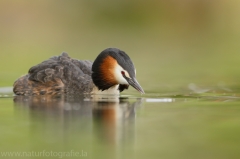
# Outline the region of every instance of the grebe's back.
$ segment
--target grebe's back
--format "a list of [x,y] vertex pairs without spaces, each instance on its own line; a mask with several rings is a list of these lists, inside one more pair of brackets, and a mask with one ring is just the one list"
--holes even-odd
[[14,90],[13,90],[16,95],[33,95],[56,94],[60,94],[65,93],[69,94],[84,93],[90,93],[93,89],[94,85],[92,81],[91,74],[92,62],[87,60],[78,60],[70,58],[67,53],[63,53],[59,56],[55,56],[35,66],[31,67],[27,75],[20,77],[14,84]]

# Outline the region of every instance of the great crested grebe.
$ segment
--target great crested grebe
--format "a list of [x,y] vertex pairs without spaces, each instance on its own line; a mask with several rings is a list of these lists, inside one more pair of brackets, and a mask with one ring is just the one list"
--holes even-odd
[[116,48],[107,48],[100,53],[97,57],[93,63],[87,60],[79,60],[70,58],[67,53],[63,53],[59,56],[55,56],[37,65],[30,68],[28,74],[21,77],[15,81],[13,90],[16,95],[42,95],[67,94],[77,94],[81,93],[102,94],[118,94],[125,89],[128,89],[129,85],[133,87],[141,93],[144,94],[144,91],[139,84],[136,79],[136,71],[132,62],[128,55],[123,51]]

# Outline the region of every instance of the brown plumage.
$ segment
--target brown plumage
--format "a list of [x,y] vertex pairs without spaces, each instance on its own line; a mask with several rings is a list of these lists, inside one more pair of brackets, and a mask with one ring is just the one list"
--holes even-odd
[[55,94],[59,94],[66,93],[70,94],[83,93],[87,93],[91,92],[94,86],[91,77],[91,70],[92,62],[84,60],[78,60],[70,58],[67,53],[63,53],[59,56],[55,56],[31,68],[30,69],[27,75],[21,77],[13,84],[14,88],[13,90],[16,95],[34,95]]
[[113,57],[109,56],[107,56],[103,61],[101,66],[100,67],[101,73],[102,71],[102,76],[104,80],[108,81],[109,84],[114,85],[118,84],[117,80],[116,79],[114,73],[116,65],[117,67],[117,62]]
[[29,80],[29,75],[27,75],[20,77],[14,84],[14,90],[15,94],[20,95],[41,95],[50,94],[54,95],[56,94],[60,94],[64,93],[64,83],[59,79],[55,79],[55,81],[50,81],[42,83],[43,82],[38,82]]

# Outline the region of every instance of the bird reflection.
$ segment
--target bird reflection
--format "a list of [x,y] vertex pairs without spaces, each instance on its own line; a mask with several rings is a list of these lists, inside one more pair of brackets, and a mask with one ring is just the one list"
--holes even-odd
[[49,138],[52,142],[56,142],[53,138],[57,136],[59,142],[59,136],[64,138],[64,144],[69,144],[65,141],[68,141],[70,145],[72,140],[74,143],[74,138],[78,138],[82,137],[81,141],[85,141],[84,136],[89,136],[91,133],[91,140],[100,143],[106,143],[110,145],[117,145],[123,142],[134,138],[134,122],[136,115],[135,110],[141,106],[143,100],[140,98],[123,98],[116,96],[95,96],[79,95],[75,96],[15,96],[14,101],[16,110],[27,110],[27,114],[29,117],[29,121],[38,124],[29,129],[34,133],[34,138],[40,134],[39,131],[46,132],[43,136],[45,138]]

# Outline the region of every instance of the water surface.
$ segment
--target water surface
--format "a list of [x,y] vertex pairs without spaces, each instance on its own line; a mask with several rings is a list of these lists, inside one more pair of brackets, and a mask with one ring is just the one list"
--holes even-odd
[[[189,158],[201,159],[204,158],[216,158],[220,159],[229,158],[240,158],[240,97],[227,94],[220,94],[213,96],[209,94],[204,96],[196,95],[160,96],[129,96],[125,95],[121,96],[90,96],[86,95],[66,96],[34,96],[30,97],[9,95],[0,97],[0,144],[2,157],[7,153],[11,152],[13,156],[17,154],[18,158],[36,158],[40,156],[51,158],[141,158],[174,158],[184,159]],[[12,158],[9,154],[3,158]]]

